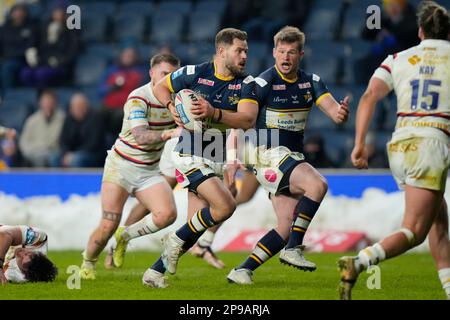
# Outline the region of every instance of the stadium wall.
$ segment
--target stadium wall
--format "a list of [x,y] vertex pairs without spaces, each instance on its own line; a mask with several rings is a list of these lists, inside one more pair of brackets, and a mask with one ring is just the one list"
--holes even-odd
[[[85,245],[90,233],[100,220],[100,197],[101,171],[95,171],[16,171],[0,173],[0,223],[9,224],[25,224],[35,226],[47,231],[50,241],[50,249],[55,250],[75,249],[80,251]],[[390,233],[399,227],[404,209],[403,192],[399,190],[389,172],[383,171],[364,173],[357,171],[322,171],[329,182],[329,191],[311,225],[306,242],[314,251],[336,251],[355,250],[359,247]],[[246,250],[252,247],[262,234],[275,226],[276,222],[270,202],[265,191],[261,187],[250,202],[239,207],[235,213],[218,232],[214,246],[215,250]],[[130,249],[160,250],[160,239],[166,232],[174,230],[186,222],[187,195],[185,190],[177,189],[175,195],[179,217],[172,226],[153,235],[134,240],[130,245]],[[123,215],[127,215],[136,201],[133,197],[127,201]],[[427,244],[423,244],[418,250],[427,250]],[[445,196],[449,201],[449,192]]]

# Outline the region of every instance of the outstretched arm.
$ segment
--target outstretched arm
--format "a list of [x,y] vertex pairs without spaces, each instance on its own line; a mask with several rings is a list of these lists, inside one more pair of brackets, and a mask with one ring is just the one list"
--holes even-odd
[[318,105],[321,110],[337,124],[341,124],[347,121],[349,112],[349,97],[347,96],[339,103],[334,99],[332,95],[328,94],[318,101]]
[[368,158],[367,153],[365,150],[365,141],[368,129],[377,103],[385,97],[391,90],[384,81],[376,77],[372,77],[366,90],[359,102],[356,118],[355,145],[351,155],[352,164],[359,169],[363,169],[368,168]]

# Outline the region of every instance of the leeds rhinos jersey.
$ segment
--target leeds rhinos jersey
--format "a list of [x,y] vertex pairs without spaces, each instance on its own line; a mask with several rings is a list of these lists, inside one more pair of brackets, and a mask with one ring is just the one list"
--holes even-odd
[[[224,112],[236,112],[238,103],[242,101],[250,101],[255,103],[255,108],[257,108],[257,102],[255,94],[255,84],[253,76],[231,77],[223,77],[216,72],[216,66],[212,61],[197,65],[188,65],[170,74],[167,78],[169,88],[172,93],[176,93],[183,89],[191,89],[208,101],[214,108],[220,109]],[[214,128],[220,130],[223,134],[228,127],[222,123],[210,122],[206,124],[206,128]],[[180,146],[176,148],[183,153],[187,153],[194,154],[194,143],[190,143],[189,151],[185,148],[181,151]],[[203,150],[210,142],[203,138],[202,143]],[[190,134],[192,140],[195,134]]]
[[447,141],[450,131],[450,42],[445,40],[435,40],[429,39],[422,41],[419,45],[393,55],[389,55],[373,75],[386,83],[390,89],[394,89],[397,97],[397,121],[394,136],[397,140],[414,136],[441,137]]
[[113,149],[119,156],[129,161],[141,166],[152,165],[156,165],[159,161],[163,148],[165,142],[159,142],[148,145],[138,145],[131,131],[133,128],[144,125],[149,126],[150,130],[163,130],[170,129],[175,127],[175,123],[169,110],[164,106],[155,98],[151,84],[147,83],[131,92],[124,106],[124,115],[122,127],[119,137],[114,144]]
[[303,152],[303,135],[308,115],[314,103],[318,105],[325,96],[330,95],[328,89],[318,75],[307,73],[300,69],[297,74],[297,79],[288,79],[283,76],[276,66],[274,66],[259,75],[255,80],[257,84],[256,89],[256,93],[260,107],[259,113],[256,125],[256,129],[279,129],[279,143],[276,141],[271,141],[269,132],[267,141],[262,141],[263,135],[259,134],[258,146],[264,144],[269,148],[280,145],[288,148],[294,152]]

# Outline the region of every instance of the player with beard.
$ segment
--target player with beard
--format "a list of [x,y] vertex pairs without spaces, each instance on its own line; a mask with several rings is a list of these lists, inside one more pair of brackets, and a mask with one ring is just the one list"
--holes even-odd
[[[236,208],[236,202],[230,189],[238,166],[235,162],[225,165],[226,129],[235,128],[248,129],[254,126],[258,112],[258,104],[255,98],[254,87],[254,78],[245,74],[248,47],[246,32],[232,28],[226,28],[217,33],[215,41],[216,53],[212,61],[197,65],[188,65],[166,76],[155,88],[155,95],[160,102],[171,110],[176,122],[182,127],[182,123],[175,110],[172,94],[184,89],[190,89],[196,92],[199,98],[190,110],[197,120],[202,120],[205,127],[216,129],[200,132],[200,146],[197,134],[184,130],[173,155],[176,169],[177,181],[188,190],[188,222],[176,231],[165,237],[163,253],[160,258],[144,273],[143,282],[146,286],[162,288],[167,286],[164,276],[165,271],[175,275],[179,257],[190,248],[208,228],[214,227],[230,217]],[[216,155],[208,155],[205,150],[212,141],[216,143],[221,140],[221,150],[214,150]],[[220,177],[225,174],[224,182]]]

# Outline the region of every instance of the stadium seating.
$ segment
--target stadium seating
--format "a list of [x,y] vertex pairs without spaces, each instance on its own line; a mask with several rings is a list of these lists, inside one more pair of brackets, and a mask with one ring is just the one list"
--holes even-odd
[[111,16],[115,13],[116,9],[116,3],[109,1],[90,1],[88,2],[82,3],[80,6],[82,11],[93,15],[100,16]]
[[[167,10],[163,11],[158,9],[152,17],[151,22],[151,29],[150,42],[161,43],[173,43],[180,42],[182,38],[182,34],[184,23],[184,19],[182,13],[176,13]],[[170,19],[167,18],[170,17]]]
[[189,23],[188,32],[190,41],[213,41],[216,34],[219,31],[221,16],[217,13],[206,11],[196,11],[189,15]]
[[221,17],[224,15],[227,4],[227,0],[202,0],[196,3],[195,10],[198,11],[207,11],[216,13]]
[[127,12],[122,12],[114,16],[114,37],[115,41],[119,42],[130,41],[136,41],[141,42],[144,38],[146,19],[144,15],[138,12],[131,15]]
[[113,44],[108,43],[104,43],[98,42],[99,43],[94,43],[87,46],[85,52],[88,55],[93,55],[103,57],[109,62],[111,62],[118,58],[119,52],[118,48]]
[[343,39],[356,39],[360,37],[362,31],[366,24],[367,15],[366,12],[367,7],[361,7],[358,5],[352,5],[346,12],[344,16],[344,21],[342,29],[342,35],[341,33]]
[[[166,1],[161,1],[157,8],[157,12],[170,12],[174,14],[178,14],[178,13],[184,16],[185,16],[191,13],[193,6],[191,1],[183,1],[170,0]],[[171,18],[171,15],[166,16]]]
[[5,92],[4,97],[3,96],[5,102],[11,102],[20,104],[24,104],[30,107],[31,108],[37,108],[38,94],[37,90],[33,88],[16,88],[12,89],[9,89],[9,90]]
[[107,17],[103,15],[97,16],[93,14],[87,13],[83,15],[82,20],[83,26],[81,29],[81,35],[82,41],[86,43],[93,42],[102,42],[106,41],[106,35],[105,37],[107,26]]
[[339,12],[327,9],[320,9],[312,12],[309,17],[304,28],[305,32],[309,39],[318,39],[329,40],[334,39],[338,25],[338,16]]
[[104,70],[106,66],[106,58],[93,55],[85,55],[80,56],[76,64],[75,71],[75,84],[79,86],[83,86],[96,85]]
[[63,87],[61,88],[57,88],[55,91],[56,94],[58,99],[58,103],[61,108],[66,111],[68,110],[70,102],[70,100],[73,94],[78,93],[76,92],[80,91],[75,88],[71,87]]
[[136,14],[144,15],[144,16],[148,17],[153,13],[155,9],[155,5],[152,2],[148,1],[128,1],[121,4],[118,10],[120,13],[128,15],[133,18]]
[[19,133],[22,129],[25,121],[27,117],[31,114],[32,110],[26,103],[10,100],[8,101],[4,101],[0,106],[0,122],[3,126],[16,129]]

